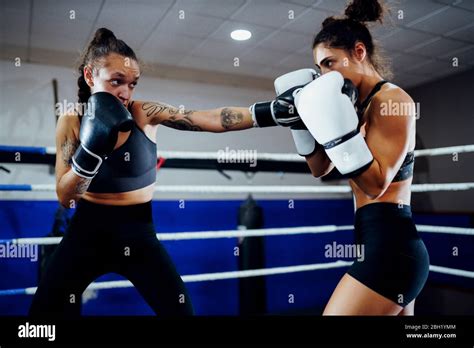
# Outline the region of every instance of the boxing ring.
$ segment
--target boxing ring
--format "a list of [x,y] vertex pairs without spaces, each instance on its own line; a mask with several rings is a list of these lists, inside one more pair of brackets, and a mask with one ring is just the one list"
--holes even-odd
[[[310,234],[329,233],[337,231],[349,231],[353,229],[353,226],[348,225],[346,226],[311,226],[291,228],[242,230],[212,231],[169,233],[157,233],[157,238],[163,241],[167,241],[198,239],[229,238],[264,237],[279,235],[280,236],[293,236],[301,234]],[[221,272],[213,273],[190,275],[182,275],[183,282],[190,282],[211,281],[227,279],[242,278],[299,272],[311,271],[351,266],[352,262],[336,261],[337,262],[303,265],[299,265],[242,271]],[[437,233],[442,233],[474,236],[474,228],[446,227],[423,225],[417,225],[418,232]],[[59,244],[61,237],[48,237],[46,238],[30,238],[8,239],[0,240],[0,244],[26,244],[49,245]],[[463,270],[433,265],[430,265],[430,271],[435,272],[470,278],[474,278],[474,271]],[[91,284],[87,289],[92,290],[133,287],[132,283],[128,281],[112,281],[108,282],[96,282]],[[0,290],[0,296],[13,295],[32,295],[36,292],[36,287],[28,287],[30,288]]]
[[[173,241],[227,239],[240,239],[252,237],[264,237],[269,238],[277,236],[291,238],[297,238],[302,235],[313,235],[330,234],[338,232],[350,233],[353,229],[354,225],[321,225],[319,226],[301,226],[295,227],[224,230],[219,230],[168,232],[157,233],[157,238],[161,241]],[[204,194],[211,193],[258,193],[267,195],[278,194],[308,193],[312,194],[333,193],[347,194],[352,191],[348,185],[292,186],[258,186],[250,185],[242,186],[206,185],[202,186],[182,185],[165,186],[161,185],[155,185],[155,192]],[[206,282],[235,279],[280,275],[303,272],[311,272],[332,269],[343,269],[349,267],[353,262],[341,260],[337,260],[333,262],[288,265],[277,267],[233,271],[225,270],[218,272],[181,275],[185,283]],[[471,239],[474,235],[474,228],[417,224],[417,228],[422,235],[429,234],[456,235]],[[474,182],[464,182],[462,183],[442,183],[412,184],[411,189],[415,194],[419,192],[459,191],[474,189]],[[158,164],[166,163],[168,159],[202,160],[215,161],[219,158],[216,152],[163,152],[157,154]],[[0,239],[0,244],[11,245],[54,245],[59,243],[63,237],[41,237],[37,238],[18,238]],[[415,157],[449,155],[453,153],[474,152],[474,145],[463,145],[450,147],[415,151]],[[55,186],[46,184],[1,184],[0,191],[55,192]],[[438,264],[430,264],[430,272],[468,279],[474,278],[474,270],[454,268]],[[55,148],[45,148],[6,146],[0,146],[0,152],[12,154],[27,153],[43,156],[55,154]],[[93,282],[85,291],[90,291],[133,287],[132,283],[126,280]],[[299,155],[288,154],[258,154],[258,161],[305,162]],[[26,296],[35,294],[36,287],[24,287],[26,288],[0,289],[0,296]]]

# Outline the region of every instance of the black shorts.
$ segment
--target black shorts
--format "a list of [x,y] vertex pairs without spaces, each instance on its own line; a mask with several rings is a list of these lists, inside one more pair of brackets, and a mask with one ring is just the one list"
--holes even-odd
[[391,203],[372,203],[357,209],[355,216],[355,243],[364,245],[364,256],[358,258],[348,270],[348,274],[381,295],[404,307],[417,297],[425,285],[429,272],[429,256],[426,248],[416,229],[412,216],[410,206]]

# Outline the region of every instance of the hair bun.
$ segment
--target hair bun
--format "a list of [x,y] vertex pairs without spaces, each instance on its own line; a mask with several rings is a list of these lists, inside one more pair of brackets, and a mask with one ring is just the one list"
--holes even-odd
[[376,0],[354,0],[346,7],[345,14],[348,19],[353,20],[359,22],[373,22],[377,20],[382,21],[383,13],[383,8],[380,3]]
[[329,17],[328,17],[322,22],[322,26],[323,28],[329,25],[331,25],[331,23],[333,23],[337,21],[338,19],[332,16]]
[[94,37],[92,41],[93,44],[101,44],[109,42],[112,38],[112,40],[116,40],[114,33],[110,30],[106,28],[101,28],[96,30]]

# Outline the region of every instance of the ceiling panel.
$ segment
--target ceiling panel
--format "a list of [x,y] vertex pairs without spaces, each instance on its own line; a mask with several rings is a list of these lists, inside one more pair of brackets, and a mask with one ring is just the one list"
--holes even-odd
[[467,11],[462,9],[450,8],[446,10],[438,13],[414,24],[410,24],[407,26],[421,30],[428,31],[439,34],[443,34],[445,33],[474,22],[474,12]]
[[323,1],[321,0],[290,0],[286,2],[297,4],[297,5],[301,5],[307,7],[315,6]]
[[439,56],[447,52],[453,51],[461,48],[465,46],[465,44],[459,41],[456,41],[449,39],[438,37],[436,37],[431,40],[426,41],[414,46],[406,51],[416,53],[427,56]]
[[259,76],[260,74],[266,66],[258,64],[248,63],[244,60],[237,66],[235,66],[233,61],[229,60],[214,58],[208,58],[193,56],[186,56],[179,64],[179,66],[190,68],[206,70],[211,70],[226,73],[246,75],[254,75]]
[[423,57],[411,54],[400,54],[393,58],[392,59],[392,64],[391,62],[392,69],[395,74],[396,75],[403,72],[413,69],[414,66],[419,66],[422,62],[426,61],[426,57]]
[[321,25],[324,20],[330,15],[327,11],[312,9],[307,9],[306,11],[302,12],[300,16],[291,21],[285,26],[285,30],[289,30],[295,32],[313,36],[321,29]]
[[474,43],[474,22],[461,27],[455,29],[451,31],[446,33],[445,35],[454,39],[462,40],[465,41],[469,41],[470,43]]
[[278,29],[292,21],[292,18],[297,16],[305,10],[305,7],[291,3],[281,1],[269,0],[250,0],[249,5],[245,7],[241,13],[239,13],[239,17],[242,21],[272,28]]
[[417,65],[410,67],[405,72],[413,72],[417,74],[427,75],[431,74],[436,75],[444,75],[455,72],[455,69],[449,61],[440,61],[432,59],[433,60],[424,60]]
[[342,14],[344,9],[345,9],[346,5],[349,1],[347,0],[323,0],[316,4],[318,8],[331,11],[340,14]]
[[22,1],[10,2],[1,1],[0,22],[0,43],[4,43],[12,45],[23,46],[28,46],[28,30],[30,14],[30,2],[26,0],[20,0]]
[[155,34],[150,37],[140,49],[139,52],[145,56],[149,57],[153,60],[153,55],[159,52],[163,51],[181,54],[185,53],[186,54],[190,52],[194,48],[203,42],[201,40],[181,34],[170,35],[167,33],[158,29]]
[[258,48],[254,50],[250,50],[247,54],[243,55],[242,60],[254,63],[266,65],[275,65],[289,56],[290,54],[286,52],[277,51],[270,49]]
[[221,0],[207,0],[203,3],[202,1],[190,0],[179,0],[175,6],[177,9],[205,15],[208,16],[212,16],[224,18],[227,18],[233,15],[241,6],[245,4],[245,0],[230,0],[225,1]]
[[[109,28],[114,31],[117,37],[127,42],[135,42],[131,45],[136,47],[140,44],[148,37],[152,28],[161,20],[172,3],[172,0],[162,0],[154,3],[150,1],[137,1],[131,2],[123,0],[107,0],[104,5],[96,22],[103,26]],[[122,25],[133,19],[133,25]]]
[[245,42],[238,42],[231,40],[219,41],[221,40],[211,40],[209,39],[204,42],[198,47],[192,51],[192,55],[203,57],[213,57],[226,60],[233,60],[234,57],[238,57],[242,55],[243,51],[246,47]]
[[406,25],[426,16],[430,16],[441,11],[441,12],[446,10],[449,8],[444,4],[436,3],[430,0],[398,0],[391,2],[390,7],[391,5],[392,16],[396,17],[400,22],[401,25]]
[[182,35],[177,35],[175,36],[168,36],[160,40],[155,43],[151,41],[141,47],[141,49],[137,52],[142,60],[149,62],[163,63],[168,64],[176,64],[181,59],[188,54],[192,48],[198,45],[201,41]]
[[404,51],[422,42],[427,41],[434,38],[436,36],[429,34],[415,31],[407,29],[398,29],[385,36],[381,38],[383,43],[383,47],[388,50]]
[[144,53],[140,53],[140,58],[146,62],[154,62],[158,64],[172,65],[176,65],[176,63],[186,57],[186,53],[175,52],[162,49],[157,49],[154,53],[149,50]]
[[191,12],[182,14],[176,6],[174,6],[171,11],[169,11],[158,27],[158,30],[162,30],[170,35],[178,34],[182,34],[200,39],[204,39],[216,30],[224,23],[224,19],[213,17],[205,16]]
[[[313,66],[311,47],[312,41],[322,22],[329,15],[342,14],[347,0],[109,0],[41,0],[0,0],[1,55],[5,58],[16,54],[23,56],[29,51],[32,61],[57,63],[70,67],[97,28],[105,26],[113,30],[116,35],[137,51],[141,60],[148,64],[164,64],[219,72],[265,77],[269,79],[294,69]],[[444,68],[452,62],[452,57],[458,57],[461,68],[471,67],[474,62],[474,1],[448,0],[388,0],[392,8],[391,16],[385,17],[384,26],[377,23],[369,25],[372,34],[388,52],[388,57],[392,59],[394,72],[398,75],[397,81],[405,79],[412,84],[433,80],[444,74],[454,73],[453,68]],[[230,40],[230,32],[235,29],[249,29],[252,33],[252,38],[244,43]],[[240,67],[233,66],[235,56],[240,58]],[[75,19],[69,18],[70,11],[75,11]]]
[[288,71],[295,70],[303,68],[315,68],[314,60],[311,53],[303,53],[295,53],[283,60],[276,64],[277,67],[286,69]]
[[389,19],[385,21],[382,24],[378,22],[370,24],[369,27],[370,32],[373,38],[378,40],[379,39],[385,36],[388,36],[390,33],[395,32],[399,29],[401,29],[401,24],[396,21]]
[[436,2],[444,4],[453,5],[453,6],[465,9],[472,11],[474,11],[474,1],[470,0],[435,0],[435,2]]
[[311,53],[311,46],[313,38],[307,35],[300,34],[287,31],[281,31],[276,34],[264,40],[259,46],[264,48],[268,48],[286,52],[294,52],[298,51],[302,49],[307,49]]
[[459,65],[470,65],[470,66],[474,65],[474,45],[469,45],[465,47],[456,51],[451,52],[448,54],[443,55],[442,58],[449,59],[447,60],[453,61],[453,58],[457,58]]
[[68,1],[62,2],[54,2],[55,6],[46,6],[47,3],[52,3],[52,1],[34,2],[31,38],[31,46],[35,47],[61,51],[69,51],[82,50],[88,40],[93,25],[93,21],[100,9],[100,3],[94,2],[73,3]]

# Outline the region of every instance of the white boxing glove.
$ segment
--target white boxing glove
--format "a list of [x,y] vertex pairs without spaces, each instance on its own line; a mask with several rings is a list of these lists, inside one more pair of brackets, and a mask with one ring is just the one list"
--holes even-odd
[[[295,98],[297,94],[301,91],[301,88],[311,82],[320,75],[313,69],[306,68],[290,72],[279,77],[274,82],[275,92],[278,97],[287,91],[292,89],[292,98]],[[300,156],[305,156],[309,155],[315,151],[317,143],[302,121],[296,122],[289,127],[294,141],[297,152]],[[298,115],[297,110],[293,110],[297,117]]]
[[351,177],[358,175],[370,166],[373,161],[373,156],[358,128],[359,120],[352,100],[343,91],[347,86],[349,80],[345,80],[339,72],[333,71],[320,77],[304,87],[296,96],[295,103],[298,113],[306,126],[318,143],[322,144],[329,158],[341,174]]

